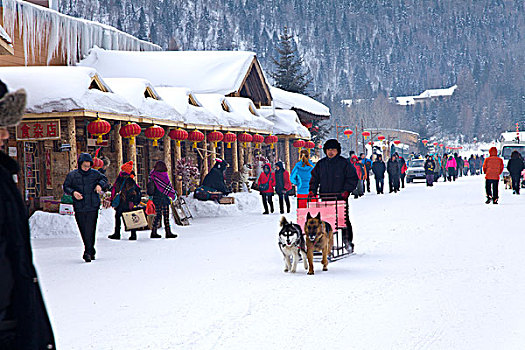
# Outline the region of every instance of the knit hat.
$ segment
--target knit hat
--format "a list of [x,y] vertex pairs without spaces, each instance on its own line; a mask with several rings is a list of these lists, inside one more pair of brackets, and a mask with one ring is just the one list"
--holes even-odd
[[24,89],[20,89],[12,93],[7,92],[6,86],[0,81],[1,84],[0,89],[0,127],[17,126],[23,116],[25,111],[27,97],[26,93]]
[[121,168],[122,171],[127,173],[130,174],[133,169],[133,161],[128,161],[128,162],[122,165]]
[[326,155],[327,148],[328,149],[336,149],[338,152],[338,154],[341,154],[341,146],[339,142],[335,139],[330,139],[326,141],[323,147],[323,150]]

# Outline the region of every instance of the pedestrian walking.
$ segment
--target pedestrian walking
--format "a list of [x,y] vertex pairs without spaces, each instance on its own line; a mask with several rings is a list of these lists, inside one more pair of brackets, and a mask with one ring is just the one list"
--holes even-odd
[[[133,161],[129,161],[121,166],[121,170],[116,180],[111,189],[111,194],[110,201],[115,211],[115,224],[114,233],[107,238],[118,240],[121,238],[121,224],[122,214],[132,209],[141,202],[141,190],[134,180]],[[131,234],[128,240],[137,240],[136,230],[131,230]],[[118,200],[114,199],[118,196]]]
[[452,155],[450,155],[447,160],[447,165],[446,163],[447,170],[448,180],[450,183],[453,179],[454,182],[456,179],[456,173],[457,163],[455,157]]
[[466,156],[465,157],[463,160],[463,174],[464,176],[468,176],[469,170],[470,165],[468,160]]
[[365,175],[366,191],[370,193],[370,185],[371,179],[370,181],[372,163],[371,159],[366,158],[364,154],[365,153],[361,153],[359,157],[360,161],[364,166],[365,170]]
[[382,155],[378,154],[376,159],[373,163],[371,168],[374,175],[375,180],[376,184],[376,193],[379,194],[383,194],[384,192],[384,180],[386,168],[386,166],[383,160],[382,159]]
[[98,171],[92,168],[93,162],[91,155],[87,153],[81,153],[78,159],[78,168],[70,172],[67,176],[63,185],[64,193],[72,196],[75,214],[75,218],[84,244],[84,252],[82,257],[86,262],[90,262],[95,259],[96,252],[95,247],[97,221],[101,202],[100,196],[103,190],[108,184],[107,178]]
[[498,204],[498,187],[499,179],[504,167],[503,160],[497,156],[497,151],[496,147],[491,147],[489,150],[489,156],[484,162],[482,168],[483,172],[485,173],[486,185],[485,184],[487,199],[486,204],[489,204],[492,200],[493,204]]
[[399,156],[396,152],[396,156],[399,164],[400,170],[400,174],[401,188],[403,188],[405,187],[405,183],[406,173],[408,169],[405,159],[401,156]]
[[387,171],[389,179],[389,193],[393,193],[392,192],[396,193],[399,191],[400,181],[400,167],[395,155],[393,154],[387,162]]
[[427,155],[426,160],[424,166],[426,178],[426,184],[427,186],[431,187],[433,186],[435,170],[436,165],[432,157],[432,156]]
[[476,160],[473,154],[472,153],[469,159],[469,163],[470,175],[472,176],[476,174]]
[[273,213],[274,211],[273,199],[275,183],[275,174],[271,170],[271,165],[267,162],[263,167],[263,171],[260,175],[258,181],[258,186],[260,194],[262,197],[262,199],[264,210],[263,214],[265,215],[269,214],[269,212]]
[[[51,325],[40,289],[38,277],[33,263],[28,216],[26,206],[14,180],[19,170],[19,164],[0,149],[0,303],[0,349],[12,350],[41,349],[55,349],[55,341]],[[0,148],[9,137],[8,127],[15,127],[22,118],[25,110],[27,96],[24,89],[9,93],[5,84],[0,81]]]
[[159,224],[163,216],[164,219],[165,238],[175,238],[179,236],[171,232],[169,216],[171,202],[177,198],[177,194],[169,178],[167,171],[168,171],[165,162],[161,161],[157,161],[153,169],[149,175],[149,180],[153,185],[148,184],[148,188],[153,187],[153,191],[152,200],[155,206],[156,215],[153,222],[150,238],[162,238],[157,232]]
[[309,185],[311,177],[311,171],[313,170],[314,166],[309,158],[309,154],[308,150],[304,149],[300,151],[300,161],[296,163],[292,171],[291,176],[291,182],[296,186],[297,198],[297,202],[298,208],[307,208],[307,200],[309,189]]
[[366,170],[363,164],[359,161],[358,157],[355,154],[351,156],[349,160],[352,165],[355,169],[358,177],[358,183],[356,189],[351,193],[353,194],[355,199],[359,198],[359,197],[364,195],[365,187],[364,180],[366,176]]
[[[346,204],[346,208],[348,208],[348,196],[357,188],[358,178],[356,170],[348,160],[341,156],[341,145],[336,139],[329,139],[324,143],[323,150],[326,156],[319,161],[312,170],[309,191],[309,196],[314,198],[318,193],[321,198],[330,198],[334,196],[340,200],[344,200]],[[353,229],[349,219],[346,222],[346,229],[343,230],[343,242],[348,252],[353,253],[354,249],[353,236]]]
[[290,207],[289,192],[292,188],[289,172],[285,170],[283,163],[280,161],[275,164],[275,174],[274,172],[275,180],[275,191],[278,197],[279,203],[280,213],[284,214],[284,202],[286,203],[287,213],[291,212],[290,211]]
[[509,171],[512,182],[513,194],[520,194],[522,172],[525,168],[525,164],[519,152],[515,150],[511,153],[511,158],[508,162],[507,167],[508,171]]

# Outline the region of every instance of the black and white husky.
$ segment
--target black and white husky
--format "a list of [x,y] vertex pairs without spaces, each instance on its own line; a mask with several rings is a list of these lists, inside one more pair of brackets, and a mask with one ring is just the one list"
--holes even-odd
[[279,233],[279,247],[283,255],[285,263],[285,267],[284,272],[290,272],[295,273],[298,261],[300,255],[303,260],[305,271],[308,267],[307,262],[305,238],[304,239],[300,225],[290,222],[283,216],[280,222],[281,229]]

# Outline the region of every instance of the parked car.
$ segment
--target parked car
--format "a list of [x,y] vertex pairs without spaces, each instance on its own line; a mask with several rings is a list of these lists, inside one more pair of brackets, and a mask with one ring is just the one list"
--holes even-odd
[[413,159],[408,162],[407,167],[408,167],[406,175],[406,179],[407,183],[411,183],[415,179],[426,179],[425,171],[424,167],[425,161],[424,159]]

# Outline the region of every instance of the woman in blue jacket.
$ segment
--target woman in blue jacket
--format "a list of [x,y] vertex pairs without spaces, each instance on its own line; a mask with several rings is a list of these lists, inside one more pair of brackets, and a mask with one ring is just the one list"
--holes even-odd
[[309,151],[304,149],[300,153],[300,161],[296,163],[291,173],[291,181],[297,188],[297,198],[298,208],[306,208],[307,204],[307,199],[309,191],[309,185],[311,177],[311,172],[315,166],[309,160]]

